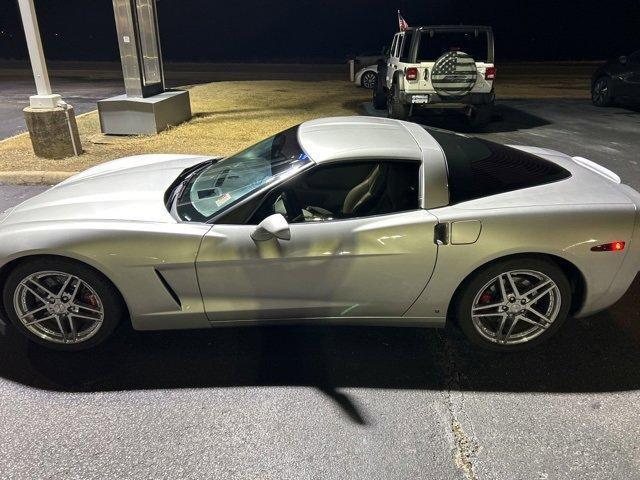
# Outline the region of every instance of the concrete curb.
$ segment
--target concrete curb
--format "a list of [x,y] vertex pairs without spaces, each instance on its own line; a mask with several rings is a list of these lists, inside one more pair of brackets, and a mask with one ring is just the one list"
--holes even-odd
[[9,171],[5,172],[0,172],[0,183],[18,185],[54,185],[70,177],[79,172],[49,171]]

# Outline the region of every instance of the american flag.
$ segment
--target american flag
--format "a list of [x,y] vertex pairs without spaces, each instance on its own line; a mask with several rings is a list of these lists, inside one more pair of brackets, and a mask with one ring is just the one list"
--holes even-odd
[[400,10],[398,10],[398,17],[399,27],[400,31],[405,31],[409,29],[409,26],[407,22],[402,16],[400,12]]
[[438,59],[434,65],[431,76],[431,82],[436,92],[442,96],[457,97],[463,96],[470,92],[476,83],[477,77],[477,71],[474,59],[464,52],[456,51],[450,51]]

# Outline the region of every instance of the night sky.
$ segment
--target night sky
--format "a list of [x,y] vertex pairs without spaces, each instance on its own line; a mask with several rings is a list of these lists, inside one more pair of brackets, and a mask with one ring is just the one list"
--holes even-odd
[[[351,54],[379,50],[397,29],[396,11],[399,7],[410,25],[471,23],[493,25],[496,37],[496,55],[498,60],[581,60],[608,58],[640,49],[640,0],[513,0],[509,1],[473,0],[247,0],[228,2],[209,0],[158,0],[164,59],[178,61],[287,61],[320,62],[343,61]],[[35,0],[46,54],[49,59],[88,60],[119,60],[111,0]],[[27,54],[16,0],[0,0],[0,58],[26,59]]]

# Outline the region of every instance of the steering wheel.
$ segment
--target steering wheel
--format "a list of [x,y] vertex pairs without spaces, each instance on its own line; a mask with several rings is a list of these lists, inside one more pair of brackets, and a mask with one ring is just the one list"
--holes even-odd
[[287,219],[290,223],[294,223],[300,219],[304,217],[303,211],[299,203],[296,193],[292,189],[287,189],[282,191],[281,196],[283,202],[287,213]]

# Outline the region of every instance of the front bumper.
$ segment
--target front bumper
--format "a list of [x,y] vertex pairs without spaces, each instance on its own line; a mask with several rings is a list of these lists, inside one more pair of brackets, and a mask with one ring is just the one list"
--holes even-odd
[[452,99],[443,97],[434,92],[401,92],[400,96],[402,103],[411,104],[421,108],[464,108],[470,106],[491,104],[495,102],[495,94],[493,91],[488,93],[471,93],[461,97]]

